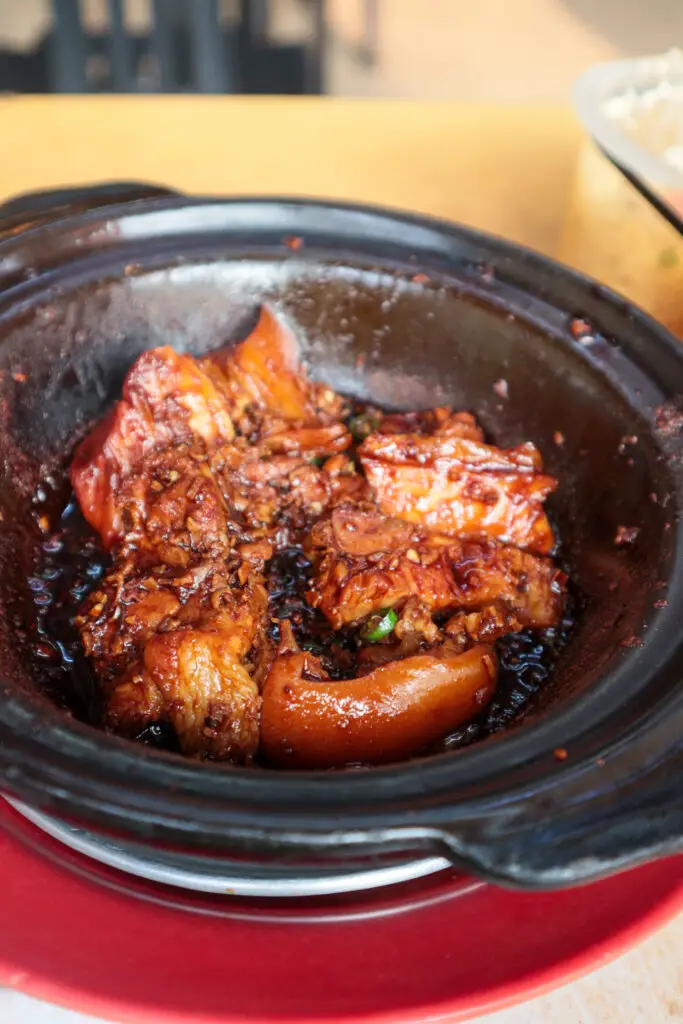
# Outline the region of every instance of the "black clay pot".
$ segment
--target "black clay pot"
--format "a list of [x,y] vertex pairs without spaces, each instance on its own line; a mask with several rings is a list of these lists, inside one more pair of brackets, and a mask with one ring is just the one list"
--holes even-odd
[[[152,841],[186,851],[202,850],[267,864],[307,857],[332,865],[384,856],[435,854],[488,879],[531,888],[571,885],[683,849],[683,686],[681,530],[683,350],[663,328],[605,288],[524,249],[454,225],[378,209],[294,200],[185,198],[131,185],[26,198],[7,207],[0,228],[0,455],[2,470],[0,673],[0,786],[7,794],[52,814],[141,843]],[[342,391],[405,409],[448,402],[476,411],[494,440],[511,445],[531,438],[562,483],[550,505],[583,609],[551,683],[512,728],[468,749],[363,772],[301,773],[202,765],[105,735],[56,706],[42,690],[39,670],[16,626],[38,536],[29,502],[40,474],[62,466],[74,440],[117,396],[126,370],[141,349],[164,343],[199,353],[243,335],[263,298],[284,309],[301,328],[312,373]],[[638,527],[634,544],[614,545],[618,527]],[[501,399],[492,385],[505,378],[509,397]]]

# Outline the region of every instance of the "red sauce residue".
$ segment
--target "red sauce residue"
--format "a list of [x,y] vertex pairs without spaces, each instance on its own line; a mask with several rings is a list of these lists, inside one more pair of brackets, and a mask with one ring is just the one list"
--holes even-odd
[[592,330],[590,323],[584,319],[576,317],[571,320],[569,326],[570,333],[575,340],[581,340],[587,337],[591,336]]
[[640,638],[635,635],[631,635],[622,640],[620,646],[624,648],[640,648],[644,646],[644,641]]
[[620,546],[625,546],[633,544],[637,538],[640,532],[640,527],[630,527],[618,525],[614,540],[615,545]]

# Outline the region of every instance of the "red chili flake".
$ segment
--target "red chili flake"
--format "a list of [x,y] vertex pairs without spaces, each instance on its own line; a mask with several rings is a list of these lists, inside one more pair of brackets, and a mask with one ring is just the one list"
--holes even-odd
[[33,645],[33,651],[35,655],[42,659],[52,661],[56,661],[58,657],[58,653],[54,647],[51,644],[43,642],[38,642]]
[[298,236],[288,236],[282,239],[284,245],[293,251],[297,251],[303,246],[304,242],[303,238]]
[[499,397],[503,399],[507,399],[509,395],[509,390],[507,381],[504,379],[500,379],[493,383],[493,390],[495,394]]
[[484,263],[479,265],[477,268],[480,278],[488,283],[492,282],[495,278],[495,270],[492,265]]
[[630,635],[620,642],[620,646],[623,648],[639,648],[644,646],[644,642],[641,638],[634,635]]
[[663,600],[658,600],[654,602],[654,606],[656,609],[660,609],[668,607],[669,603],[667,599],[661,599]]
[[553,752],[554,758],[558,761],[563,761],[567,759],[568,753],[566,749],[561,747],[557,747]]
[[683,413],[670,403],[666,403],[655,409],[655,424],[656,428],[670,435],[674,435],[683,429]]
[[632,468],[635,464],[635,463],[634,459],[629,457],[626,461],[626,464],[628,468]]
[[38,523],[39,527],[43,533],[47,533],[50,528],[50,523],[49,519],[47,515],[41,515],[38,519]]
[[578,453],[578,455],[583,457],[587,455],[588,454],[588,450],[586,449],[580,449]]
[[605,766],[606,762],[604,758],[600,757],[601,758],[597,758],[596,762],[595,762],[597,766],[601,768]]
[[640,528],[636,527],[627,527],[619,524],[614,540],[614,544],[618,546],[623,546],[632,544],[637,538],[640,532]]
[[665,532],[667,532],[671,529],[671,525],[669,521],[665,522],[663,528]]
[[21,372],[14,372],[13,377],[14,381],[18,383],[25,383],[28,379],[26,374]]
[[619,584],[615,581],[610,581],[608,585],[608,590],[611,592],[615,592],[618,588]]
[[554,443],[558,446],[563,446],[565,442],[565,436],[560,431],[556,431],[553,435],[553,439]]
[[580,340],[591,335],[591,325],[585,320],[581,318],[574,318],[570,321],[569,328],[571,333],[575,340]]
[[423,284],[431,281],[428,275],[424,273],[417,273],[412,276],[412,282],[418,284]]
[[658,503],[658,496],[655,492],[651,492],[649,495],[649,499],[651,503],[656,504]]
[[364,368],[366,361],[366,354],[360,354],[355,361],[355,366],[360,369]]
[[623,454],[627,447],[632,446],[638,443],[638,437],[635,435],[628,435],[622,437],[618,446],[618,450],[619,454]]

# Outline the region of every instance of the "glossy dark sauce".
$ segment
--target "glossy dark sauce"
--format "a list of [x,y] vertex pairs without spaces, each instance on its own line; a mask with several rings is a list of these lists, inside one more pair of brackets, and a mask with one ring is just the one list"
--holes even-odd
[[[27,622],[32,640],[31,647],[51,696],[81,719],[99,726],[102,712],[98,686],[89,669],[74,620],[85,597],[96,587],[110,560],[83,517],[72,494],[56,493],[46,486],[39,489],[34,505],[37,517],[46,528],[32,575],[28,579]],[[527,630],[501,638],[495,645],[501,662],[497,693],[485,712],[444,739],[433,752],[461,748],[506,728],[528,708],[535,695],[546,685],[573,628],[576,603],[570,598],[567,613],[558,628],[536,631]],[[293,548],[277,554],[267,566],[267,583],[270,595],[270,636],[279,639],[278,620],[289,618],[299,645],[318,657],[332,679],[352,678],[357,672],[355,631],[335,632],[320,613],[304,601],[312,566],[301,550]],[[163,723],[152,723],[136,738],[153,747],[179,752],[174,730]]]
[[71,710],[77,717],[98,725],[102,711],[99,687],[90,669],[74,620],[83,601],[98,584],[110,562],[97,537],[84,519],[73,494],[66,490],[56,493],[45,484],[38,488],[34,502],[35,514],[43,532],[44,538],[37,553],[33,574],[28,579],[30,603],[27,616],[33,654],[40,664],[40,675],[51,697]]
[[300,549],[291,548],[277,554],[268,564],[266,578],[270,601],[270,636],[279,641],[279,626],[277,620],[289,619],[300,648],[320,658],[323,667],[334,680],[354,677],[357,664],[355,639],[350,631],[335,631],[319,611],[310,607],[305,599],[313,566]]

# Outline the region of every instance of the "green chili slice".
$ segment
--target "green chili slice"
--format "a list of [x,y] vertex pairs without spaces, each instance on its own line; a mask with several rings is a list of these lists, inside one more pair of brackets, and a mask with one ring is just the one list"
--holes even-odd
[[364,632],[364,638],[369,641],[374,642],[380,641],[392,633],[398,620],[398,615],[392,608],[379,613],[370,620]]

